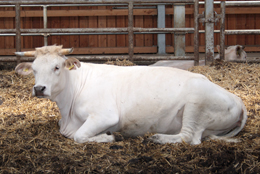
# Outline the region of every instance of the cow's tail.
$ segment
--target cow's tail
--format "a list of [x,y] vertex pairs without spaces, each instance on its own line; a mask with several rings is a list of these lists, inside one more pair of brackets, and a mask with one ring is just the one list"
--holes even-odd
[[242,104],[243,106],[240,116],[240,118],[238,122],[236,127],[226,134],[222,135],[212,135],[208,138],[212,139],[216,139],[221,140],[228,142],[239,142],[241,141],[235,138],[230,138],[233,137],[239,133],[244,127],[246,123],[247,117],[247,112],[245,107],[244,104]]

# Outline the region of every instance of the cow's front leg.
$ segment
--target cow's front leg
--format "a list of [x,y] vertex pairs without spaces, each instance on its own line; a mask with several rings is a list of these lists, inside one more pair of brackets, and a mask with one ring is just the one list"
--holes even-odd
[[58,122],[58,126],[61,127],[62,120],[61,118]]
[[114,135],[110,135],[104,134],[106,133],[100,134],[100,133],[116,125],[119,121],[119,117],[117,116],[104,116],[92,115],[88,117],[88,118],[83,124],[76,132],[74,136],[74,140],[78,143],[91,142],[112,142],[115,140]]

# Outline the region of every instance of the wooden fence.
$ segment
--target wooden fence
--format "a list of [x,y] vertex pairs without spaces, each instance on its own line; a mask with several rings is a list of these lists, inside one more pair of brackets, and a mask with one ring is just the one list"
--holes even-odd
[[[128,23],[128,9],[114,8],[116,6],[103,6],[91,7],[81,6],[79,7],[48,7],[48,28],[93,28],[116,27],[127,27]],[[71,46],[75,48],[74,54],[128,54],[128,34],[121,35],[86,35],[48,36],[48,45],[60,44],[67,48]],[[226,7],[226,29],[260,29],[260,7]],[[29,29],[30,28],[43,28],[43,12],[42,7],[21,7],[21,28]],[[142,8],[134,9],[134,27],[157,28],[157,9],[150,6],[152,8]],[[134,53],[157,53],[157,34],[136,34],[134,37]],[[225,45],[233,45],[238,44],[246,46],[246,51],[252,51],[253,52],[260,51],[260,35],[227,35]],[[0,10],[0,29],[11,29],[15,28],[15,10],[11,7],[2,7]],[[15,36],[0,36],[0,55],[12,55],[15,51]],[[43,46],[43,36],[22,36],[22,50],[31,50],[37,47]],[[173,27],[173,7],[170,5],[166,5],[166,27],[169,28]],[[193,27],[193,5],[186,5],[186,27]],[[174,53],[173,40],[173,34],[166,34],[166,53]],[[193,34],[186,34],[186,52],[193,52]],[[200,52],[204,52],[205,48],[205,39],[204,34],[200,33]],[[215,37],[214,44],[219,45],[219,34],[215,32]],[[219,15],[220,11],[219,5],[215,5],[215,10]],[[203,4],[200,9],[200,14],[204,11]],[[200,30],[204,30],[204,26],[200,23]],[[219,29],[218,22],[214,29]]]

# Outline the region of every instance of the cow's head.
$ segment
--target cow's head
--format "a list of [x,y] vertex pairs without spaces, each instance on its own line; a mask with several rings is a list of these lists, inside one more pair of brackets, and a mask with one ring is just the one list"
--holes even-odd
[[[235,46],[230,46],[226,49],[225,50],[225,59],[226,61],[239,60],[246,60],[247,55],[245,51],[244,50],[245,47],[240,45],[233,45]],[[218,52],[220,52],[220,47],[218,44],[217,47]],[[216,58],[219,58],[219,54],[218,57]]]
[[65,57],[66,54],[70,54],[74,49],[62,49],[62,46],[58,46],[54,45],[55,46],[46,46],[39,48],[34,51],[24,52],[17,52],[14,54],[21,56],[32,56],[36,57],[33,63],[21,63],[16,66],[15,71],[19,74],[23,75],[27,75],[33,72],[35,77],[35,86],[34,84],[32,95],[41,98],[49,98],[51,99],[59,94],[64,88],[66,84],[66,73],[70,70],[75,70],[81,66],[80,62],[74,58],[69,58]]

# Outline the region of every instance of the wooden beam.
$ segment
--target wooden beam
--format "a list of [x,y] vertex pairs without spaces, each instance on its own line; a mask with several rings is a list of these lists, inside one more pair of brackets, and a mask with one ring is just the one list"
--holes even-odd
[[[48,17],[64,17],[83,16],[127,16],[128,14],[128,10],[126,9],[98,9],[96,10],[48,10]],[[260,12],[259,7],[227,7],[226,10],[226,14],[260,14]],[[43,17],[43,13],[42,10],[25,10],[21,11],[21,17]],[[157,15],[157,9],[134,9],[134,15]],[[15,17],[15,11],[0,11],[0,16],[3,17]],[[166,15],[172,15],[173,13],[173,8],[166,8]],[[185,14],[190,15],[188,14],[193,14],[193,8],[186,8]],[[199,11],[200,15],[204,10],[204,8],[200,8]],[[220,14],[220,8],[216,8],[215,11]]]
[[[74,48],[72,55],[85,55],[112,54],[127,54],[128,52],[128,47],[107,47],[105,48],[94,47],[90,48]],[[156,54],[157,52],[157,47],[153,46],[151,47],[134,47],[134,53],[137,54],[146,54],[151,53]],[[0,55],[12,55],[14,56],[15,49],[0,49]],[[251,46],[249,47],[245,47],[245,51],[248,52],[260,52],[260,47],[256,46]],[[166,47],[166,51],[168,54],[172,54],[174,51],[174,47],[172,46],[168,46]],[[193,53],[194,49],[194,47],[192,46],[186,46],[186,50],[185,48],[186,53]],[[200,46],[199,48],[199,52],[202,53],[206,52],[205,51],[205,46]],[[32,48],[30,49],[22,49],[22,51],[28,51],[35,50]],[[217,52],[217,50],[215,47],[214,51]]]
[[[104,48],[94,47],[89,47],[87,48],[74,48],[74,50],[72,54],[109,54],[127,54],[128,52],[128,47],[108,47]],[[134,53],[138,54],[139,53],[156,53],[157,51],[157,47],[153,46],[154,47],[135,47],[134,49]],[[0,55],[14,55],[15,49],[0,49]],[[30,49],[22,49],[22,51],[28,51],[35,50],[32,48]]]

